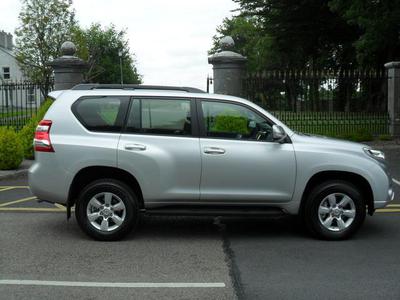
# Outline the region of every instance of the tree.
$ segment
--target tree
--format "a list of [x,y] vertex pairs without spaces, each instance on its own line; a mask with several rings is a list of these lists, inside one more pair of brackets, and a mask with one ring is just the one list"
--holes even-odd
[[73,39],[77,46],[78,50],[77,55],[83,59],[88,61],[89,68],[85,76],[87,82],[108,83],[121,83],[121,78],[120,61],[122,64],[122,70],[123,82],[127,84],[136,84],[141,83],[141,78],[135,66],[135,61],[130,52],[125,30],[118,31],[113,24],[103,29],[100,24],[92,24],[86,31],[77,27],[74,30]]
[[50,88],[52,72],[52,68],[48,66],[48,63],[59,56],[62,43],[70,39],[72,29],[75,25],[74,11],[71,8],[72,1],[68,0],[22,0],[22,8],[19,17],[20,25],[15,32],[17,37],[16,42],[16,57],[24,73],[30,80],[41,83],[42,89],[42,95],[46,96]]
[[275,60],[269,55],[273,53],[270,50],[271,42],[269,36],[263,33],[255,17],[238,15],[231,18],[225,18],[222,23],[217,29],[217,33],[213,38],[213,46],[209,53],[210,54],[216,53],[219,49],[219,40],[224,36],[231,36],[235,42],[235,46],[233,50],[247,57],[248,61],[247,68],[250,72],[254,72],[262,70],[268,65],[270,66]]
[[266,36],[270,37],[270,45],[269,50],[274,52],[274,57],[278,59],[280,67],[302,68],[305,67],[317,68],[324,67],[335,67],[349,65],[353,63],[355,58],[354,47],[351,45],[358,35],[358,27],[348,23],[336,12],[331,10],[327,1],[315,0],[306,0],[302,1],[294,0],[233,0],[240,4],[240,11],[242,15],[256,18],[259,30]]
[[400,1],[396,0],[355,0],[351,1],[343,0],[331,0],[329,4],[332,10],[339,14],[350,24],[359,28],[359,36],[355,39],[353,43],[355,47],[357,60],[359,64],[365,67],[376,67],[381,68],[383,64],[389,61],[400,59]]

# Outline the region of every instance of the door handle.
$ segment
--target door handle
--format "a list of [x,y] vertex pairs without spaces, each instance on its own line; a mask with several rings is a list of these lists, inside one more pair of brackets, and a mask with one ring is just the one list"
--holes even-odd
[[142,151],[146,150],[146,146],[141,144],[127,144],[124,146],[125,150],[138,151]]
[[209,154],[224,154],[225,152],[225,150],[221,148],[213,147],[205,147],[204,149],[204,153]]

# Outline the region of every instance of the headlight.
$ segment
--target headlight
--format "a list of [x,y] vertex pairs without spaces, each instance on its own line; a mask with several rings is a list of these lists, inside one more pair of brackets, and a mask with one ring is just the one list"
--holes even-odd
[[385,159],[385,155],[383,151],[367,148],[363,148],[364,152],[371,157],[377,159],[383,160]]

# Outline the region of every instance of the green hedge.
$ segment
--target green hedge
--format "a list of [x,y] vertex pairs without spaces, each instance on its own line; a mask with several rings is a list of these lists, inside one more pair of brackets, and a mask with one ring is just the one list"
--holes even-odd
[[306,133],[323,135],[356,141],[368,141],[373,140],[374,136],[387,136],[389,132],[389,117],[387,113],[343,112],[298,112],[276,111],[272,113],[289,127],[294,130]]
[[19,137],[17,133],[11,128],[0,127],[0,170],[5,170],[14,169],[18,168],[23,160],[24,156],[23,148]]
[[33,116],[18,133],[23,149],[25,159],[33,159],[34,157],[33,141],[35,133],[36,128],[38,124],[43,118],[45,114],[53,102],[54,101],[49,99],[43,102],[36,115]]
[[247,119],[243,117],[239,116],[221,115],[220,115],[215,118],[215,123],[213,127],[209,129],[210,131],[215,132],[234,132],[242,134],[248,134]]

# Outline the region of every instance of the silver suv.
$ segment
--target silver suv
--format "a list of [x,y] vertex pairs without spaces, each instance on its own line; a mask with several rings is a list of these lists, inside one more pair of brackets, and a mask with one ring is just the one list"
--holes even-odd
[[70,90],[53,92],[49,95],[56,99],[35,132],[35,162],[29,171],[29,184],[32,192],[42,200],[66,205],[68,218],[74,205],[76,218],[83,231],[97,240],[119,240],[135,227],[141,214],[207,215],[274,215],[283,213],[301,216],[310,232],[319,238],[336,240],[350,237],[363,224],[367,211],[371,216],[376,209],[385,207],[394,197],[391,178],[386,166],[383,153],[361,144],[294,132],[269,113],[253,103],[240,98],[206,93],[192,88],[145,86],[78,85]]

